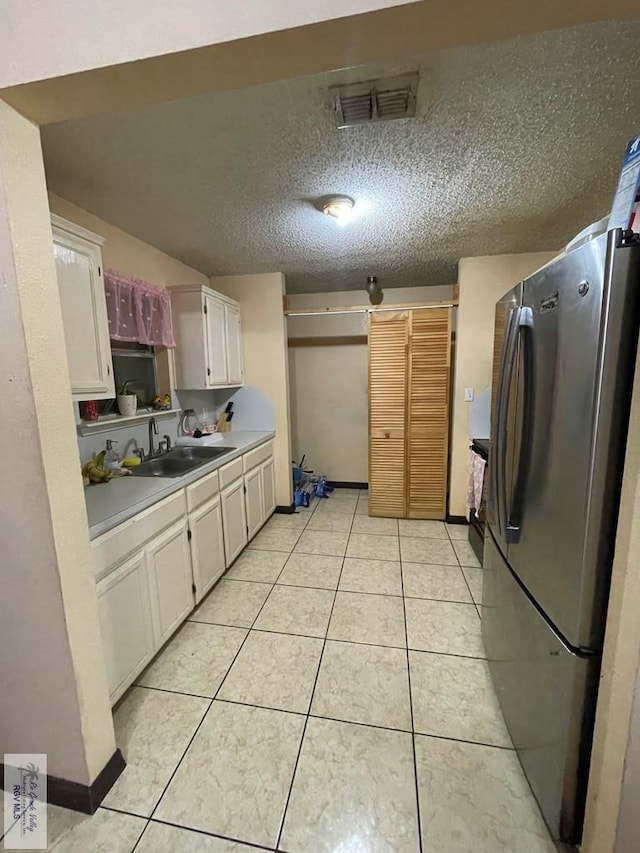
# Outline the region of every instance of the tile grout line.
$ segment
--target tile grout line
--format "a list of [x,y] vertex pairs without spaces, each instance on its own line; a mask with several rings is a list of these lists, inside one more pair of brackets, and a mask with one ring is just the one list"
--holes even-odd
[[[135,853],[136,849],[140,843],[160,804],[167,790],[174,778],[186,755],[190,747],[198,733],[214,702],[232,666],[233,666],[249,635],[251,628],[249,628],[244,638],[232,660],[221,682],[206,708],[188,743],[151,811],[150,815],[146,818],[146,822],[132,849],[131,853]],[[171,693],[178,693],[178,691],[171,691],[160,688],[148,687],[134,683],[133,687]],[[254,624],[271,593],[275,586],[275,582],[270,584],[271,589],[266,597],[257,614],[252,625]],[[121,810],[107,806],[101,806],[99,807],[118,812]],[[217,582],[205,598],[208,598],[218,585]],[[209,697],[200,697],[193,694],[179,694],[200,698],[209,699]],[[302,532],[308,523],[308,519],[296,540],[296,544]],[[291,550],[281,572],[277,575],[279,577],[292,552]],[[227,568],[220,579],[221,581],[228,572]],[[184,830],[188,830],[188,827],[180,827]],[[310,518],[314,511],[315,513],[315,508],[310,514]],[[144,816],[134,815],[140,817],[144,820]],[[132,814],[127,812],[121,812],[119,813]],[[184,621],[193,621],[188,619]]]
[[[252,630],[260,631],[262,629],[255,629],[254,626],[269,598],[276,586],[290,559],[294,552],[295,547],[299,541],[303,533],[308,527],[309,521],[318,508],[319,504],[309,513],[309,518],[298,532],[295,542],[288,552],[288,557],[279,572],[274,582],[264,584],[271,587],[267,596],[258,611],[244,638],[225,673],[223,678],[214,695],[210,700],[208,705],[189,742],[156,803],[152,810],[151,814],[147,819],[146,823],[133,849],[135,850],[146,831],[150,822],[167,823],[162,821],[154,816],[167,790],[176,774],[199,731],[213,704],[217,698],[248,637]],[[324,635],[322,649],[319,659],[313,686],[301,738],[292,778],[281,822],[276,845],[277,850],[279,847],[292,791],[308,723],[309,718],[326,719],[335,719],[330,717],[323,717],[311,714],[311,707],[314,697],[322,661],[328,638],[328,632],[339,589],[339,585],[341,578],[349,542],[357,513],[354,509],[352,516],[350,531],[348,531],[347,542],[345,553],[342,557],[342,563],[339,574],[337,587],[333,590],[333,598],[332,605]],[[405,635],[408,677],[409,681],[409,693],[412,727],[412,741],[414,760],[414,769],[416,788],[416,792],[418,815],[418,826],[420,850],[422,850],[422,841],[420,829],[420,816],[419,795],[417,777],[417,766],[415,748],[415,731],[413,719],[413,709],[411,689],[411,679],[409,661],[409,653],[405,601],[402,568],[402,561],[399,561],[401,574],[404,622],[405,626]],[[240,843],[246,843],[257,849],[270,850],[270,848],[254,844],[253,842],[241,842],[239,839]],[[168,824],[189,832],[189,827],[182,826],[175,824]],[[351,721],[341,721],[337,721],[357,725],[370,725],[365,723],[362,724]],[[163,690],[162,688],[144,687],[144,685],[135,685],[147,689]],[[210,833],[200,831],[201,834],[224,838],[224,836],[216,836]],[[262,706],[253,706],[248,703],[238,703],[230,702],[230,704],[246,704],[250,707],[264,707]],[[463,570],[454,547],[454,551],[458,563],[458,567]],[[307,636],[305,635],[292,635],[288,632],[272,632],[285,634],[291,636]],[[209,699],[209,697],[197,697],[196,694],[180,694],[201,698]],[[355,643],[361,645],[369,645],[376,646],[379,644],[361,643]],[[165,690],[162,692],[179,693],[181,691],[175,691]],[[384,595],[377,593],[363,593],[361,594]],[[469,657],[461,655],[449,655],[455,657]],[[269,552],[269,549],[253,549],[257,551],[264,550]],[[386,727],[371,726],[371,727],[386,729]],[[243,626],[222,626],[225,627],[245,627]],[[111,808],[112,811],[119,811],[119,809]],[[333,531],[316,531],[319,533]],[[447,654],[443,653],[433,652],[433,654]],[[216,623],[199,623],[202,624],[218,624]],[[266,709],[269,710],[284,710],[282,709]],[[441,738],[443,739],[456,740],[451,738]],[[449,540],[453,546],[452,541],[449,535]],[[308,555],[311,556],[324,556],[322,555]],[[377,535],[375,534],[362,534],[365,535]],[[289,585],[281,584],[284,587]],[[340,642],[350,642],[348,641],[337,641]],[[221,699],[220,701],[230,701]],[[129,814],[127,811],[122,813]],[[141,817],[139,814],[134,816]],[[433,737],[439,737],[434,734]],[[468,743],[474,743],[472,740]]]
[[411,740],[413,760],[414,778],[416,805],[417,828],[418,836],[418,845],[420,853],[423,851],[423,846],[421,824],[420,798],[415,739],[415,727],[411,675],[409,642],[408,635],[408,629],[406,607],[406,598],[404,594],[404,581],[402,563],[401,561],[400,571],[401,577],[404,625],[405,632],[406,654],[406,660],[409,695],[409,702],[411,722]]
[[[188,751],[201,728],[229,671],[235,662],[251,630],[249,629],[232,660],[223,678],[214,695],[210,700],[201,718],[169,778],[151,811],[144,829],[130,853],[134,853],[152,819],[161,803],[163,798],[181,765]],[[215,584],[212,590],[208,593],[207,597],[214,591],[218,584]],[[260,609],[261,610],[267,599],[265,599]],[[174,692],[166,690],[162,692]],[[209,697],[200,697],[202,698],[209,699]],[[144,688],[147,689],[157,689],[155,688]],[[135,685],[141,687],[143,685]]]
[[[221,625],[217,623],[196,623],[216,625],[216,627],[229,627],[262,633],[273,633],[286,636],[292,636],[310,639],[323,639],[320,635],[302,634],[272,629],[266,629],[253,627]],[[438,650],[408,647],[410,651],[414,651],[440,655],[447,657],[453,657],[465,659],[487,660],[477,655],[465,655]],[[359,645],[403,650],[406,646],[393,646],[380,643],[374,643],[349,639],[349,640],[330,638],[332,642],[348,643]],[[440,603],[449,603],[473,608],[473,603],[465,602],[454,602],[445,600]],[[414,599],[408,596],[409,600],[422,601],[441,601],[436,599]],[[333,592],[345,592],[342,590],[327,589],[322,591]],[[165,692],[182,693],[182,691],[172,691],[164,688]],[[132,686],[143,686],[136,683]],[[146,689],[162,689],[150,687]],[[197,694],[182,694],[186,695],[199,695]],[[400,596],[387,596],[397,598]],[[355,593],[344,593],[349,595]]]
[[218,839],[249,847],[257,850],[268,851],[268,853],[274,853],[274,848],[252,842],[244,841],[238,838],[208,832],[199,828],[188,827],[165,820],[157,818],[150,818],[148,823],[153,823],[165,826],[169,826],[185,832],[190,832],[210,838]]
[[468,581],[464,572],[463,567],[461,567],[461,570],[464,581],[467,588],[471,597],[472,601],[477,613],[479,618],[481,619],[481,615],[476,601]]
[[[193,742],[219,693],[222,688],[231,669],[235,663],[247,640],[255,623],[266,604],[276,584],[275,581],[271,585],[271,590],[260,607],[252,623],[232,660],[227,668],[226,672],[208,705],[205,712],[188,743],[187,746],[172,773],[152,811],[149,820],[152,820],[162,800],[181,765],[190,747]],[[279,578],[291,555],[292,550],[277,576]]]
[[[479,619],[482,619],[481,613],[465,574],[464,568],[477,568],[475,567],[471,567],[463,566],[455,548],[454,541],[447,528],[446,528],[449,539],[460,568],[464,581],[469,593]],[[462,542],[466,541],[468,544],[468,538],[465,540],[459,539],[458,542]],[[482,565],[476,567],[482,570]]]
[[276,850],[280,850],[281,841],[291,797],[309,720],[311,716],[311,710],[326,646],[327,642],[327,637],[338,593],[338,589],[344,566],[349,540],[355,517],[355,511],[354,511],[345,549],[345,554],[342,558],[342,563],[339,574],[336,588],[334,592],[332,604],[326,626],[321,653],[319,658],[313,685],[310,697],[297,755],[289,788],[283,811],[275,847]]
[[[151,818],[111,806],[106,806],[100,805],[99,809],[137,818],[145,821],[145,825],[137,842],[136,847],[151,822],[163,826],[169,826],[186,833],[191,833],[211,838],[228,841],[271,853],[275,853],[273,848],[251,842],[243,841],[240,839],[209,832],[195,827],[191,827],[158,818]],[[136,849],[133,847],[132,852]]]
[[[236,661],[249,636],[254,625],[260,615],[276,585],[277,580],[282,573],[293,552],[292,548],[287,559],[278,573],[276,579],[271,585],[271,589],[258,611],[242,642],[229,665],[214,695],[210,700],[208,705],[203,715],[180,758],[169,779],[163,789],[161,794],[152,810],[147,823],[151,822],[167,791],[179,769],[184,759],[214,703],[225,682],[228,675]],[[146,825],[144,830],[133,849],[133,853],[146,829]],[[293,547],[295,547],[304,529],[304,527],[300,532]],[[216,584],[209,594],[213,592],[217,585]],[[224,574],[220,579],[224,579]]]

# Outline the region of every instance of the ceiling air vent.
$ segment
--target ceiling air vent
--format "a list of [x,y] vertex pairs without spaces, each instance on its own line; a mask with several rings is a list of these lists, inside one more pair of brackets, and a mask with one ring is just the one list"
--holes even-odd
[[419,76],[417,72],[396,77],[376,80],[355,84],[333,87],[329,90],[334,110],[337,128],[342,128],[382,121],[412,117],[416,112],[416,99]]

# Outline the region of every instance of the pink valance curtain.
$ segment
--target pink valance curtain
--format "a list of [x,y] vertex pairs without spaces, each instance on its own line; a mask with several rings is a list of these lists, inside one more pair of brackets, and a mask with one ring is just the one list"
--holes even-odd
[[172,348],[176,346],[173,332],[170,295],[168,291],[137,278],[132,277],[115,270],[105,270],[104,278],[110,338],[119,341],[137,342],[148,345]]

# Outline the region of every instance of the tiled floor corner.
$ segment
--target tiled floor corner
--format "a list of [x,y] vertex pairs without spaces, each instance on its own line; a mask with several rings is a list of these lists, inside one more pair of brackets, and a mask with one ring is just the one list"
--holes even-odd
[[274,515],[115,708],[116,737],[128,766],[93,818],[50,807],[50,834],[56,853],[240,853],[258,849],[296,853],[379,853],[550,853],[554,850],[521,770],[493,692],[481,638],[482,571],[467,540],[467,527],[440,522],[369,518],[367,492],[337,492],[291,515]]
[[134,687],[115,710],[114,721],[117,743],[126,759],[127,766],[104,800],[103,805],[141,816],[150,816],[164,789],[207,710],[209,703],[205,698]]

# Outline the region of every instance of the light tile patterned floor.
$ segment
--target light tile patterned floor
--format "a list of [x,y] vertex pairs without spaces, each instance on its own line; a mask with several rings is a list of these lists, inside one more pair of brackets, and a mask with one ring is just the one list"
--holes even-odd
[[93,818],[50,807],[50,837],[57,853],[236,853],[259,849],[292,853],[379,853],[554,853],[552,845],[514,753],[491,684],[480,635],[481,572],[462,526],[433,522],[368,518],[366,493],[345,490],[292,516],[274,516],[119,704],[115,712],[116,736],[129,765]]

